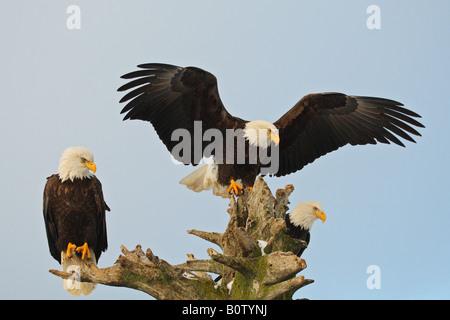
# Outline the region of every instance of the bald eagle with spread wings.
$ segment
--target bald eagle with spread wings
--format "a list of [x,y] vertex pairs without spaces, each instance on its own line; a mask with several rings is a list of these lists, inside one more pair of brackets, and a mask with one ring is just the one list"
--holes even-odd
[[[345,145],[361,145],[392,142],[401,146],[405,146],[398,137],[415,142],[409,134],[420,136],[420,133],[412,126],[425,127],[413,118],[421,118],[418,114],[403,107],[401,103],[388,99],[360,96],[353,96],[340,93],[320,93],[306,95],[278,120],[273,123],[261,120],[247,121],[232,115],[226,110],[220,98],[216,78],[213,74],[195,67],[182,67],[167,64],[151,63],[137,66],[140,70],[123,75],[122,79],[133,79],[121,87],[117,91],[126,91],[132,89],[119,102],[129,101],[120,113],[126,113],[124,119],[137,119],[150,122],[160,138],[174,158],[186,164],[198,165],[204,156],[212,159],[179,182],[197,192],[211,188],[215,194],[232,191],[237,194],[245,187],[252,187],[258,174],[282,176],[298,171],[316,159]],[[229,130],[236,132],[235,139],[244,141],[242,151],[239,143],[227,143],[217,135],[206,135],[208,131],[213,129],[225,138]],[[194,139],[189,139],[182,135],[173,135],[178,128]],[[180,148],[181,141],[190,148]]]

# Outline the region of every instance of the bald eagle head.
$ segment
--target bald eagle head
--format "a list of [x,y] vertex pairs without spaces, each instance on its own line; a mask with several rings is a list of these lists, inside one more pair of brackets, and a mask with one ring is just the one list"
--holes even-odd
[[290,220],[293,225],[297,227],[301,227],[306,230],[310,230],[315,220],[319,219],[325,222],[326,216],[322,208],[321,203],[314,201],[310,201],[308,202],[300,202],[292,211],[289,216]]
[[91,178],[93,174],[90,171],[91,169],[94,174],[96,170],[96,166],[94,163],[94,157],[91,151],[86,148],[82,147],[68,147],[63,153],[60,159],[59,168],[59,177],[62,182],[69,179],[72,181],[76,178],[82,179],[85,178]]
[[279,133],[278,129],[273,124],[266,121],[260,120],[256,120],[252,121],[246,123],[244,130],[244,135],[245,139],[249,141],[250,145],[262,148],[268,148],[273,140],[276,146],[280,140]]

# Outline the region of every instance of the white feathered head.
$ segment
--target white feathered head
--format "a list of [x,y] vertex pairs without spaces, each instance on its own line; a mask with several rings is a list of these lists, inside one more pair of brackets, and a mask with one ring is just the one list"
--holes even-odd
[[[59,176],[62,182],[69,179],[72,181],[76,178],[82,179],[85,178],[91,178],[93,174],[96,170],[96,166],[94,162],[94,157],[91,151],[86,148],[82,147],[68,147],[63,153],[60,159],[59,168]],[[90,172],[91,169],[93,173]]]
[[289,216],[291,222],[296,226],[300,226],[307,230],[310,230],[315,220],[319,219],[325,222],[326,216],[322,208],[321,202],[313,201],[307,202],[300,202],[291,212]]

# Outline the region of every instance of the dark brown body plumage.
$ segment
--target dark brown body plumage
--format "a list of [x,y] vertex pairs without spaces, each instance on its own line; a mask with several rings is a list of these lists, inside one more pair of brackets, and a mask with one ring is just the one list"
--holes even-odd
[[43,212],[49,248],[52,257],[61,263],[61,251],[65,251],[69,242],[81,247],[86,242],[90,248],[94,251],[97,262],[100,257],[101,253],[107,249],[107,240],[105,211],[110,210],[103,198],[102,186],[99,180],[94,176],[90,178],[68,180],[61,182],[58,175],[55,174],[47,178],[47,182],[44,189]]
[[231,179],[235,180],[241,179],[242,183],[244,187],[253,187],[254,182],[256,178],[260,172],[260,164],[220,164],[219,167],[218,181],[221,185],[225,186],[229,184]]
[[[310,230],[308,230],[300,226],[296,226],[290,221],[290,217],[289,215],[285,215],[285,220],[287,231],[287,233],[291,238],[301,240],[306,242],[306,244],[309,244],[310,240]],[[300,257],[306,248],[301,248],[294,252],[292,253],[296,254],[299,258]]]

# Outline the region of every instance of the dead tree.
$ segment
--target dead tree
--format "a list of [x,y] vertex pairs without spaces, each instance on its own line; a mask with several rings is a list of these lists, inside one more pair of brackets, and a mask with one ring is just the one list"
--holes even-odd
[[[197,260],[192,254],[188,254],[188,259],[184,264],[172,265],[158,257],[149,249],[144,253],[139,244],[132,252],[121,246],[122,253],[113,266],[100,269],[88,261],[87,266],[80,271],[79,278],[82,281],[98,283],[106,285],[133,288],[147,293],[157,299],[203,300],[278,299],[292,299],[292,295],[300,288],[314,281],[296,275],[306,267],[305,261],[292,253],[306,244],[291,238],[286,233],[284,217],[288,209],[288,198],[294,189],[292,185],[288,185],[283,189],[278,189],[275,198],[262,178],[257,178],[253,191],[248,188],[237,199],[230,195],[229,222],[224,233],[208,232],[196,230],[188,230],[188,234],[192,234],[217,245],[221,248],[222,254],[210,248],[206,251],[211,259]],[[72,274],[50,269],[50,272],[62,278],[70,278]],[[210,274],[220,275],[222,279],[216,283]],[[76,255],[72,259],[80,259]]]

